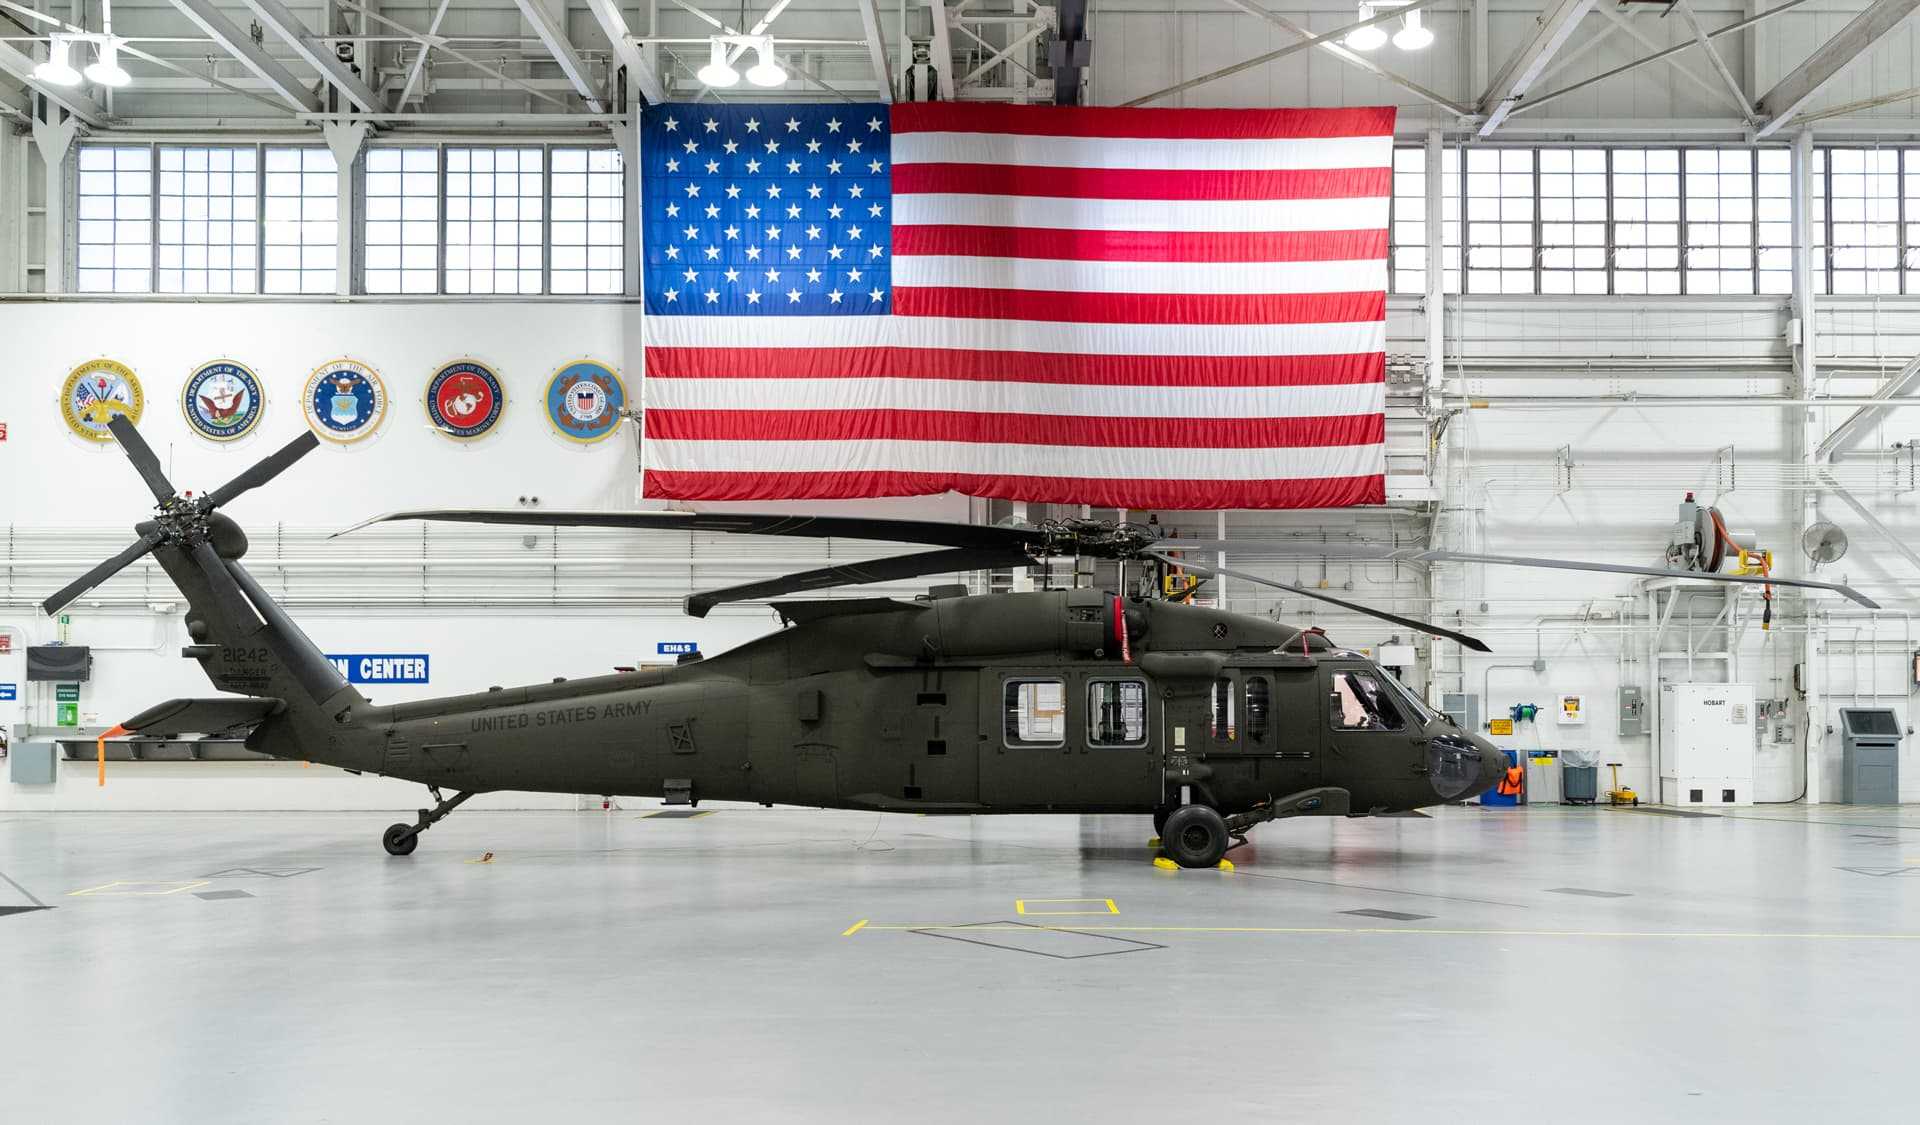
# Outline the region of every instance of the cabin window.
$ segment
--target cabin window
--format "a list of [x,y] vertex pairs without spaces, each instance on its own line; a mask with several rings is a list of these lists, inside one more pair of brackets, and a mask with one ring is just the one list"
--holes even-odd
[[1216,742],[1231,742],[1235,740],[1238,734],[1235,711],[1235,685],[1230,678],[1223,677],[1215,680],[1210,695],[1210,735]]
[[1147,738],[1147,684],[1138,680],[1095,680],[1088,684],[1088,740],[1090,745],[1098,747],[1137,747],[1145,745]]
[[1266,676],[1249,676],[1245,682],[1245,727],[1250,743],[1263,744],[1268,740],[1271,706],[1270,682]]
[[1332,727],[1338,730],[1400,730],[1404,728],[1404,719],[1394,705],[1384,685],[1373,675],[1342,671],[1333,673],[1330,702]]
[[1005,741],[1008,747],[1058,747],[1064,745],[1066,730],[1065,681],[1058,679],[1007,680],[1004,693]]

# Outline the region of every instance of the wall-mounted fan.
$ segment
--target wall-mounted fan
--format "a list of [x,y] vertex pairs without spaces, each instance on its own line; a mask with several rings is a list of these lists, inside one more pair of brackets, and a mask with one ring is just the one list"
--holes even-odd
[[1831,522],[1819,521],[1806,528],[1802,538],[1803,551],[1813,563],[1822,564],[1835,562],[1844,556],[1848,548],[1848,537],[1842,529]]

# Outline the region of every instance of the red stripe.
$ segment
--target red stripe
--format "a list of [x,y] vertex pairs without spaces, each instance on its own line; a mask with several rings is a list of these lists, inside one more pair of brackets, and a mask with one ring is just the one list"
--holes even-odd
[[1123,448],[1279,449],[1381,444],[1384,440],[1384,414],[1270,418],[1082,417],[1055,415],[886,409],[781,411],[653,410],[644,412],[645,434],[656,440],[761,441],[858,441],[893,440]]
[[1355,323],[1384,320],[1385,291],[1299,294],[1181,294],[1093,293],[957,287],[894,287],[896,315],[1119,324],[1290,324]]
[[931,224],[894,226],[892,233],[895,255],[968,255],[1046,259],[1188,262],[1351,261],[1386,258],[1389,234],[1384,228],[1317,232],[1180,232],[1116,231]]
[[891,178],[894,193],[947,193],[1125,200],[1280,200],[1385,197],[1392,192],[1392,170],[1388,167],[1267,170],[1214,170],[1118,169],[958,163],[896,164]]
[[893,105],[890,124],[894,133],[940,131],[1110,138],[1197,139],[1273,139],[1390,136],[1394,130],[1396,109],[1391,106],[1332,109],[1160,109],[1146,108],[1026,106],[948,102]]
[[973,496],[1033,502],[1169,510],[1333,508],[1385,504],[1384,475],[1283,480],[1179,480],[1047,477],[1008,475],[903,473],[899,472],[703,473],[648,469],[643,474],[645,498],[732,501],[843,499],[934,494],[951,490]]
[[1376,383],[1384,381],[1384,353],[1216,356],[1192,355],[1103,355],[924,348],[677,348],[650,346],[645,349],[646,378],[857,378],[880,377],[1114,386],[1275,387]]

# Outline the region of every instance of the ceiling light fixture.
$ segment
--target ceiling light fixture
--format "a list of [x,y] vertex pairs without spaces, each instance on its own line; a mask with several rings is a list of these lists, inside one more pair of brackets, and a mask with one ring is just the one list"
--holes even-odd
[[1403,28],[1392,36],[1392,41],[1395,47],[1407,51],[1416,51],[1424,49],[1432,44],[1435,37],[1433,32],[1423,26],[1421,13],[1418,9],[1407,11],[1403,17]]
[[[1345,37],[1344,44],[1351,49],[1364,52],[1377,49],[1387,42],[1389,36],[1377,24],[1356,28]],[[1360,19],[1364,21],[1374,18],[1376,13],[1374,5],[1369,3],[1361,3],[1358,8]]]
[[715,36],[710,40],[710,61],[696,72],[696,78],[705,85],[715,88],[727,88],[736,85],[740,79],[740,74],[728,62],[726,56],[727,43],[725,37]]
[[32,76],[35,80],[58,86],[67,87],[78,85],[82,79],[81,73],[73,68],[70,61],[70,42],[66,36],[55,35],[50,38],[48,58],[33,69]]
[[788,72],[775,60],[771,37],[760,37],[753,45],[757,55],[757,63],[746,72],[747,79],[756,85],[764,87],[774,87],[784,85],[788,80]]
[[97,60],[84,69],[86,79],[99,85],[113,88],[126,87],[131,81],[131,77],[119,64],[117,58],[120,41],[109,36],[97,42]]

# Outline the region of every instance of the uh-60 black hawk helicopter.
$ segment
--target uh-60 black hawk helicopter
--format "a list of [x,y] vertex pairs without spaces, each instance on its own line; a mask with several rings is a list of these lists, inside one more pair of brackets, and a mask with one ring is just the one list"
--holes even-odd
[[[246,747],[263,753],[425,783],[438,803],[383,835],[388,853],[410,855],[423,832],[477,792],[518,790],[664,797],[672,805],[708,799],[919,813],[1151,813],[1170,858],[1187,867],[1211,866],[1254,825],[1280,817],[1366,815],[1459,801],[1494,788],[1507,763],[1494,746],[1429,707],[1372,661],[1312,630],[1178,601],[1080,588],[967,596],[963,587],[935,587],[926,597],[772,600],[787,627],[722,654],[680,665],[377,707],[352,687],[241,564],[247,537],[219,508],[284,471],[318,443],[305,434],[209,494],[179,497],[133,423],[115,416],[110,429],[157,500],[156,516],[135,526],[138,540],[44,602],[50,614],[150,552],[188,600],[186,658],[197,660],[224,697],[168,700],[119,725],[120,734],[246,733]],[[1153,527],[1074,520],[1021,528],[859,518],[659,512],[457,511],[409,511],[374,518],[707,531],[920,543],[940,549],[830,567],[688,596],[686,611],[701,617],[716,605],[847,585],[1033,564],[1060,556],[1144,562],[1276,587],[1486,651],[1484,643],[1450,629],[1172,553],[1222,548],[1219,542],[1161,538]],[[1662,568],[1418,551],[1382,555],[1667,575]],[[1771,583],[1832,589],[1871,605],[1845,586],[1773,577]],[[1761,582],[1743,574],[1690,576]]]

